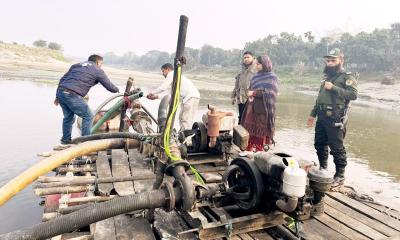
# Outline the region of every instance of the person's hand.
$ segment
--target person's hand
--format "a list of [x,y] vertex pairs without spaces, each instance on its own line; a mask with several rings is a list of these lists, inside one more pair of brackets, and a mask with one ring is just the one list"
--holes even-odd
[[146,97],[151,100],[157,99],[159,97],[155,94],[151,93],[146,96]]
[[331,90],[333,86],[333,84],[331,82],[325,81],[324,88],[327,90]]
[[309,128],[313,126],[314,122],[314,120],[315,118],[311,116],[309,116],[307,120],[307,127],[309,127]]
[[53,103],[54,103],[55,106],[58,106],[59,105],[59,101],[58,98],[55,98]]

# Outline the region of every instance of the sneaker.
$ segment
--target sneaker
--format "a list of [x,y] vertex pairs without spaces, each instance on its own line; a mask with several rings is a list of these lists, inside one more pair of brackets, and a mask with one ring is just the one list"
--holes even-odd
[[70,147],[71,146],[71,142],[67,143],[68,142],[61,141],[60,144],[54,147],[53,150],[62,150]]

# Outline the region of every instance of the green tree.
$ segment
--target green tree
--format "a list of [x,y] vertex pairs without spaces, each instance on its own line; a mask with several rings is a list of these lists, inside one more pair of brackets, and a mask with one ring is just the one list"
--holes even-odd
[[48,47],[49,49],[56,50],[60,50],[58,51],[62,50],[62,45],[59,44],[55,42],[49,42]]
[[38,47],[46,47],[47,45],[47,41],[43,40],[37,40],[33,42],[33,46]]

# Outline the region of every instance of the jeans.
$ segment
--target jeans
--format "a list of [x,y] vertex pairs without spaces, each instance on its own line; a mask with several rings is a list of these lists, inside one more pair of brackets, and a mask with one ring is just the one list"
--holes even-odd
[[81,136],[90,135],[91,128],[92,114],[87,103],[80,95],[67,91],[58,88],[56,95],[63,112],[64,117],[62,127],[63,135],[61,139],[61,143],[67,143],[71,142],[71,138],[72,126],[75,120],[75,115],[76,115],[82,118],[82,123]]

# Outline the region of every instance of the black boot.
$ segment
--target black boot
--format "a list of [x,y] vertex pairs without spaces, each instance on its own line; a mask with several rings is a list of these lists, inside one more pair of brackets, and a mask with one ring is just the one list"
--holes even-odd
[[321,160],[320,158],[319,162],[320,168],[323,169],[327,169],[328,165],[328,159],[323,159]]
[[317,150],[317,154],[319,162],[320,168],[323,169],[327,169],[328,165],[328,150],[325,146],[324,148],[318,148]]
[[345,178],[344,173],[345,175],[345,168],[343,167],[336,167],[336,171],[334,176],[334,180],[332,184],[332,188],[336,188],[342,185],[344,185]]

